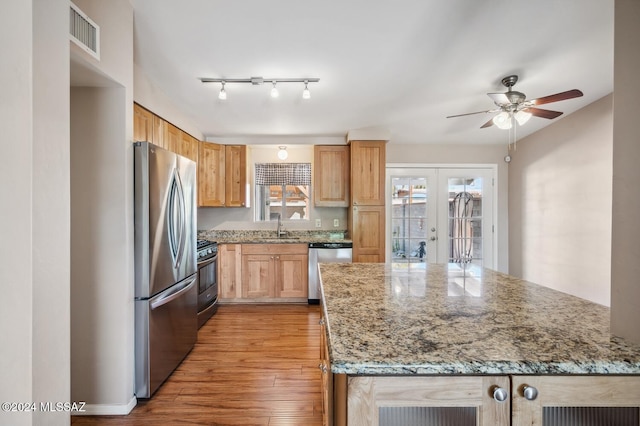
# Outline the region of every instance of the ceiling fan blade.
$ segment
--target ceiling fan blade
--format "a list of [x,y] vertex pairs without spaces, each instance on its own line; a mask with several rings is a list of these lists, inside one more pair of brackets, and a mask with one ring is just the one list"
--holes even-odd
[[448,116],[445,118],[451,118],[465,116],[477,114],[490,113],[498,111],[499,110],[488,110],[484,111],[481,111],[468,113],[455,115]]
[[487,128],[492,126],[493,124],[494,126],[493,118],[491,119],[481,126],[480,128]]
[[555,111],[544,109],[530,107],[530,108],[523,109],[523,111],[528,112],[535,116],[548,119],[553,119],[563,114],[563,112]]
[[488,96],[498,105],[507,105],[511,104],[511,102],[505,93],[487,93]]
[[527,101],[533,105],[540,105],[570,99],[583,96],[583,93],[577,89],[567,91]]

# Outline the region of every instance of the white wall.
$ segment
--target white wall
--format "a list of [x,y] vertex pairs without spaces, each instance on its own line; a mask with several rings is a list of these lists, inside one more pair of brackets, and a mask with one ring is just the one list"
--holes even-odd
[[520,141],[510,163],[509,198],[510,242],[510,273],[525,279],[608,306],[610,302],[611,214],[612,136],[613,115],[612,110],[612,96],[609,95]]
[[203,140],[203,136],[201,132],[189,117],[185,116],[181,111],[177,109],[167,96],[150,81],[145,73],[136,65],[134,65],[134,100],[138,103],[158,116],[169,122],[199,140]]
[[127,414],[135,404],[133,380],[134,374],[134,346],[133,181],[133,10],[128,0],[75,0],[76,5],[101,27],[101,60],[97,61],[72,45],[71,133],[71,289],[71,399],[87,402],[87,414]]
[[[0,331],[3,335],[0,350],[0,400],[17,402],[69,401],[69,200],[69,94],[68,2],[59,0],[12,0],[4,2],[0,22],[0,49],[3,58],[0,70],[3,92],[0,108],[0,119],[3,135],[0,141],[4,160],[0,172],[0,199],[4,200],[0,225],[0,279],[3,294],[0,300]],[[12,413],[0,412],[0,423],[15,425],[45,424],[64,425],[69,423],[69,413]]]
[[640,64],[640,29],[638,25],[640,21],[640,2],[633,0],[616,0],[615,5],[614,97],[613,154],[613,217],[611,270],[611,327],[612,333],[640,343],[640,287],[637,280],[640,275],[640,226],[638,226],[638,213],[640,209],[640,192],[637,187],[640,180],[640,139],[638,131],[638,113],[640,109],[640,84],[637,75]]
[[495,224],[496,228],[498,253],[497,266],[498,271],[508,272],[509,259],[508,242],[508,181],[510,172],[508,166],[504,161],[504,157],[508,152],[506,140],[504,144],[486,145],[451,145],[429,144],[417,145],[413,144],[405,145],[388,143],[386,163],[429,164],[488,164],[497,165],[496,192],[498,199],[498,206]]

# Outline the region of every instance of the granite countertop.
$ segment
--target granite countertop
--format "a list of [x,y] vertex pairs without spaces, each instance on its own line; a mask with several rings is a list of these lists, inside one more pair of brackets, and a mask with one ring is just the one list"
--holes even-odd
[[640,347],[609,335],[609,308],[492,270],[470,267],[465,270],[458,265],[415,264],[331,264],[320,264],[323,313],[326,324],[332,372],[352,375],[511,374],[640,374]]
[[353,241],[345,237],[346,231],[318,231],[296,230],[287,231],[285,236],[278,238],[275,230],[210,230],[208,231],[198,231],[198,238],[217,242],[220,244],[236,244],[259,243],[263,244],[267,243],[286,244],[296,243],[307,244],[313,242],[349,242]]

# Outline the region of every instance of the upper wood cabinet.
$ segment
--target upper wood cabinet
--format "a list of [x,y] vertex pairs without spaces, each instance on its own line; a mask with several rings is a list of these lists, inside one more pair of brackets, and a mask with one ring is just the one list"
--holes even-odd
[[181,132],[181,137],[179,145],[176,151],[176,153],[197,162],[198,158],[199,141],[187,133],[185,132]]
[[244,207],[246,198],[247,168],[246,161],[246,145],[225,145],[225,207]]
[[349,203],[350,169],[350,147],[345,145],[341,146],[317,145],[314,148],[314,185],[313,189],[314,199],[314,205],[320,207],[348,207]]
[[153,136],[153,126],[154,114],[139,105],[134,103],[134,141],[139,142],[147,141],[153,143],[155,143]]
[[246,145],[224,145],[207,142],[199,142],[198,175],[198,204],[202,207],[245,207],[247,177],[246,154]]
[[153,115],[152,130],[152,143],[165,149],[168,149],[166,143],[164,135],[165,135],[164,126],[165,128],[165,121],[157,115]]
[[351,151],[351,205],[385,205],[385,178],[386,156],[386,141],[350,141]]
[[350,141],[351,151],[351,205],[348,212],[349,231],[353,242],[353,262],[385,262],[385,179],[386,157],[386,141]]
[[199,142],[199,149],[198,174],[198,205],[202,207],[220,207],[225,205],[225,146],[218,144],[206,142]]
[[164,124],[164,133],[165,149],[172,151],[177,153],[180,147],[182,140],[182,131],[178,128],[170,123],[165,121]]

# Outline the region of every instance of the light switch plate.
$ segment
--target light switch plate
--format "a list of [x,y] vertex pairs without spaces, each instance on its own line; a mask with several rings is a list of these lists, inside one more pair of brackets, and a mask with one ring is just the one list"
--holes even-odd
[[334,219],[333,224],[334,227],[339,227],[339,219]]
[[320,228],[322,226],[321,223],[321,218],[320,220],[319,218],[315,220],[315,226],[316,228]]

